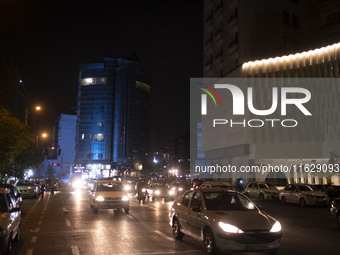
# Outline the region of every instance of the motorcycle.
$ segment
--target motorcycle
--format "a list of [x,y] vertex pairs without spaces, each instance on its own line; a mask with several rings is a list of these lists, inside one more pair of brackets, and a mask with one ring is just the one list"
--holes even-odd
[[138,190],[137,194],[137,198],[140,205],[141,201],[142,201],[144,205],[145,203],[145,201],[148,196],[147,189],[145,188],[141,188],[143,189]]

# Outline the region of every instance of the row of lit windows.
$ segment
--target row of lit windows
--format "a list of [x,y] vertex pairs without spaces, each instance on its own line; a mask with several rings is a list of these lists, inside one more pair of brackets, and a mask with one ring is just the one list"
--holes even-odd
[[[104,134],[100,133],[96,134],[91,134],[90,133],[89,138],[96,141],[103,141],[104,139]],[[85,138],[85,134],[81,134],[81,139],[84,140]]]
[[83,78],[81,81],[81,85],[83,86],[86,86],[102,84],[106,84],[106,78],[104,77],[91,77],[87,78]]

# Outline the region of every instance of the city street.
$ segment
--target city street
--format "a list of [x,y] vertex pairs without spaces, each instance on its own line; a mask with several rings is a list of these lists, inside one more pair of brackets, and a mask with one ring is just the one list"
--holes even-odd
[[[131,196],[130,214],[112,212],[114,210],[99,210],[99,214],[94,214],[90,208],[87,190],[83,190],[79,192],[70,192],[68,187],[51,195],[48,191],[44,198],[24,200],[22,211],[21,241],[14,243],[13,254],[102,254],[204,254],[202,244],[189,237],[185,237],[182,241],[176,241],[172,236],[171,228],[168,224],[168,212],[172,202],[156,201],[149,201],[144,205],[138,205],[136,198]],[[301,208],[296,205],[284,205],[276,201],[267,201],[261,203],[264,209],[281,222],[283,229],[283,236],[281,246],[277,254],[309,254],[338,253],[338,243],[340,239],[340,228],[335,220],[330,216],[328,207],[312,208]]]

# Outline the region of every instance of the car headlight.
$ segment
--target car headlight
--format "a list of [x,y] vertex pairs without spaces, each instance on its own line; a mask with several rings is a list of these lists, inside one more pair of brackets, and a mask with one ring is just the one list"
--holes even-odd
[[181,187],[178,188],[179,191],[183,191],[183,188]]
[[130,191],[131,189],[132,188],[128,185],[125,185],[124,187],[125,191]]
[[129,201],[129,197],[126,195],[125,194],[122,198],[122,201]]
[[169,190],[169,195],[174,195],[175,193],[175,191],[173,190]]
[[104,201],[104,197],[102,196],[98,196],[97,198],[96,196],[96,201]]
[[233,226],[233,225],[221,222],[218,223],[218,224],[224,232],[231,233],[244,233],[244,232],[235,226]]
[[146,192],[146,189],[144,188],[142,188],[142,192]]
[[158,190],[157,189],[154,193],[157,195],[160,195],[161,192]]
[[270,231],[271,232],[280,232],[281,230],[281,223],[280,225],[279,221],[276,221],[272,227]]
[[175,191],[176,189],[176,187],[172,187],[171,190]]

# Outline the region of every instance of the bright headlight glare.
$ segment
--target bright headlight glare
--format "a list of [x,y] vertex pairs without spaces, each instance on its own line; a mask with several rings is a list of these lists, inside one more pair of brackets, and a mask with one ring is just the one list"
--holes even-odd
[[270,231],[271,232],[280,232],[281,230],[281,223],[280,225],[279,221],[276,221],[272,227]]
[[176,193],[172,190],[170,190],[169,193],[169,195],[174,195]]
[[181,187],[178,188],[179,191],[183,191],[183,188]]
[[159,189],[158,191],[157,189],[154,193],[157,195],[161,194],[160,193]]
[[220,224],[218,224],[224,232],[231,233],[243,233],[243,231],[238,228],[237,227],[230,224],[225,223],[221,222],[218,223]]
[[102,196],[98,196],[97,198],[96,196],[96,201],[104,201],[104,197]]
[[122,198],[122,201],[128,201],[129,199],[130,198],[126,195],[125,194]]
[[142,188],[142,192],[146,192],[146,189],[144,188]]
[[131,189],[131,187],[129,185],[125,185],[125,187],[124,187],[126,191],[132,190]]

